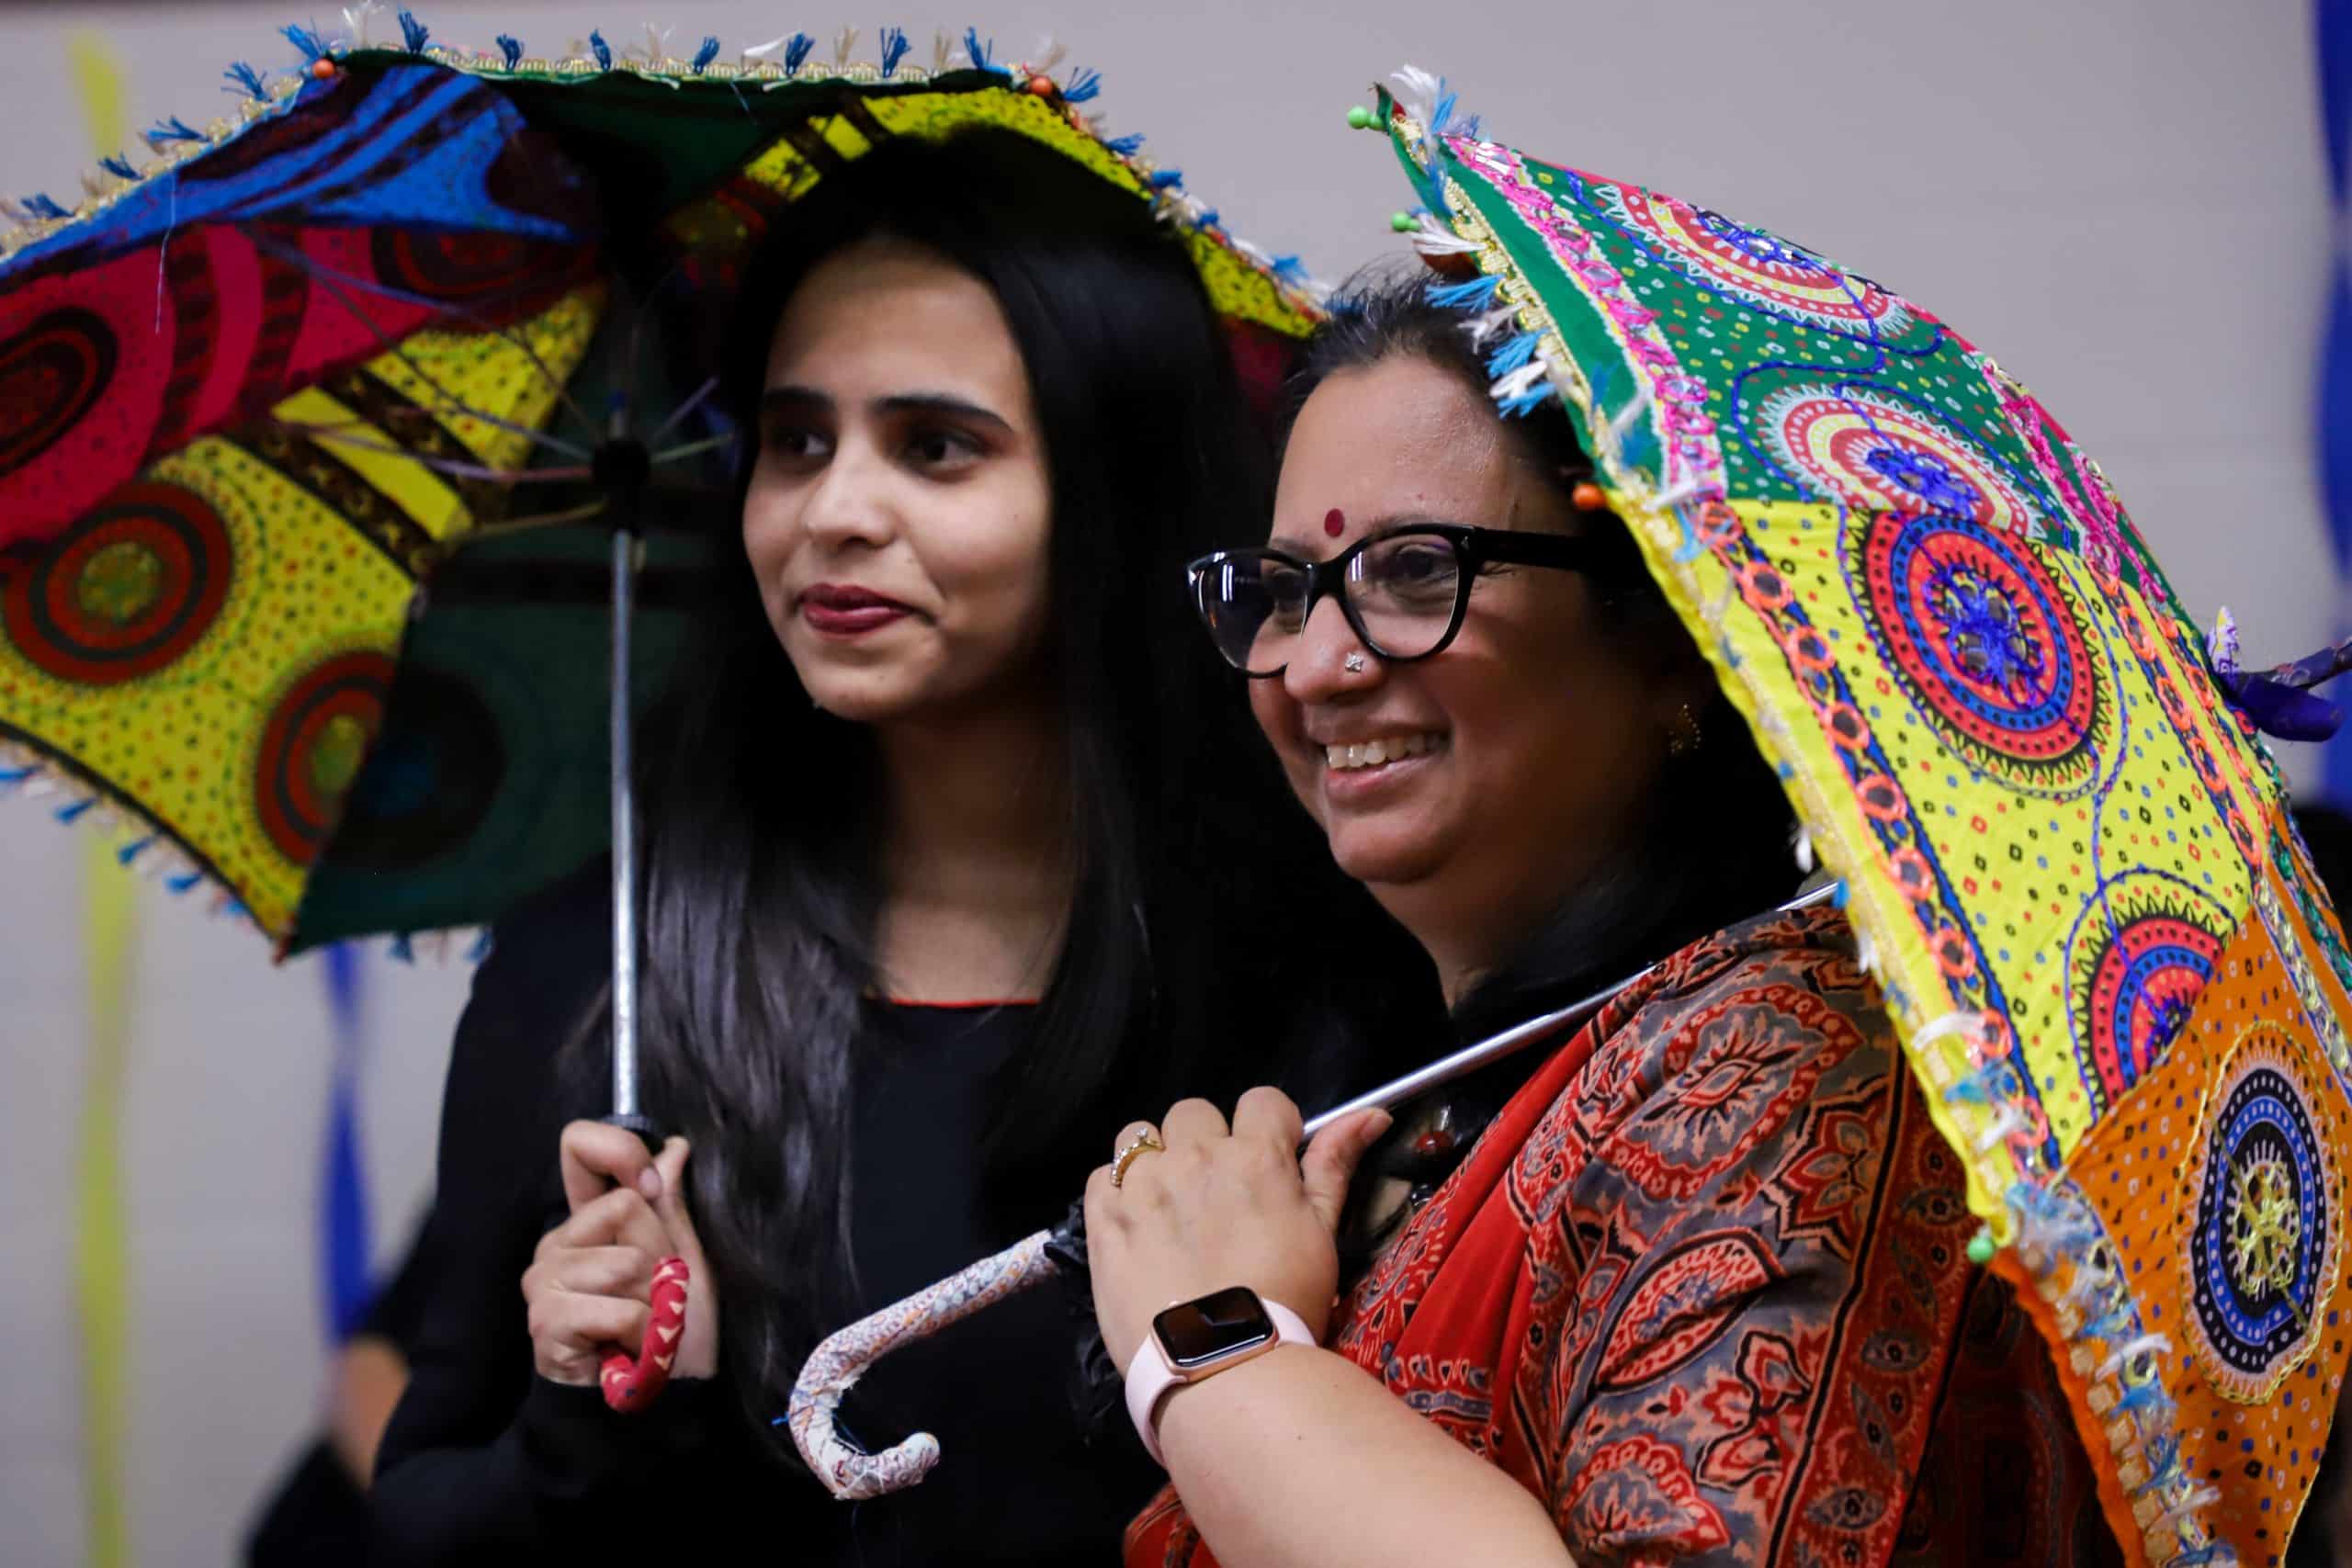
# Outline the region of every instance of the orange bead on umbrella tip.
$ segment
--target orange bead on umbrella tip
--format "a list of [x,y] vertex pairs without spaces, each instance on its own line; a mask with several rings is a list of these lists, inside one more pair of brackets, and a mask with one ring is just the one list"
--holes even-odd
[[337,69],[335,63],[331,58],[322,55],[311,61],[311,73],[316,79],[324,80],[333,76]]
[[1600,487],[1590,481],[1583,481],[1575,485],[1571,492],[1572,502],[1577,509],[1583,511],[1598,511],[1607,509],[1607,499]]
[[1042,97],[1050,96],[1056,90],[1055,85],[1049,77],[1040,74],[1032,77],[1026,85],[1026,90],[1032,94]]

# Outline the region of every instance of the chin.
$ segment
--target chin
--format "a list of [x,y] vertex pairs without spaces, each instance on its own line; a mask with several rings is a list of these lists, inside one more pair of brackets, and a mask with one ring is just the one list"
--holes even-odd
[[1326,823],[1329,847],[1335,863],[1347,876],[1370,886],[1419,882],[1443,863],[1443,853],[1426,833],[1413,830],[1404,825],[1342,818]]

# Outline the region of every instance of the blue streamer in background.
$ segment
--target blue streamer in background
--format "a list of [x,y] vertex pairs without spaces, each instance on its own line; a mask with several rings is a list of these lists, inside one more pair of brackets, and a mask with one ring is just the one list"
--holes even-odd
[[362,1021],[364,993],[360,952],[354,943],[337,943],[325,950],[323,969],[333,1017],[333,1055],[319,1194],[319,1235],[322,1283],[330,1342],[339,1345],[360,1328],[373,1302],[368,1207],[356,1105],[364,1046]]
[[[2321,118],[2328,155],[2334,251],[2329,312],[2318,375],[2316,446],[2323,495],[2340,577],[2352,576],[2352,272],[2346,235],[2352,235],[2352,0],[2317,0],[2314,8]],[[2352,726],[2346,726],[2328,746],[2325,757],[2325,794],[2340,805],[2352,805]],[[2338,604],[2337,636],[2347,630],[2347,606]]]

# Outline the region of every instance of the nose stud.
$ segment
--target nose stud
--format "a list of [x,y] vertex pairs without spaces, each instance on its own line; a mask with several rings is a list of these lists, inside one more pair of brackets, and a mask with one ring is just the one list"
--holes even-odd
[[1366,669],[1365,656],[1360,652],[1351,652],[1343,659],[1343,667],[1348,673],[1361,673]]

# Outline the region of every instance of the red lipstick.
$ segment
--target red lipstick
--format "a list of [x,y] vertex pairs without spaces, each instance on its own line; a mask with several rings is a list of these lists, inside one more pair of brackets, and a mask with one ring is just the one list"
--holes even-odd
[[801,617],[811,628],[825,636],[852,637],[864,635],[913,614],[911,607],[852,584],[819,583],[801,593],[798,607]]

